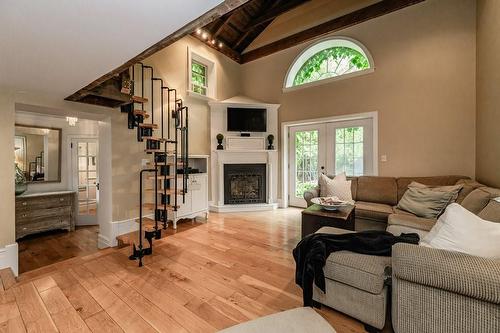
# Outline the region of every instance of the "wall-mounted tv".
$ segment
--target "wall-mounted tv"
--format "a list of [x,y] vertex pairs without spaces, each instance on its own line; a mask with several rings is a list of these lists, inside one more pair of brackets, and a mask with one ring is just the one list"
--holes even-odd
[[239,108],[227,107],[227,131],[244,132],[267,132],[267,110],[264,108]]

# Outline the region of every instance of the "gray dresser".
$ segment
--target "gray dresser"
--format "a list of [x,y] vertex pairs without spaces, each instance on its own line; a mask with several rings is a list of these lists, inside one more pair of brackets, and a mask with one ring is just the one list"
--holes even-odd
[[61,229],[72,231],[74,230],[76,214],[76,192],[70,191],[62,191],[60,192],[51,192],[22,195],[16,197],[16,239],[32,234],[50,230]]

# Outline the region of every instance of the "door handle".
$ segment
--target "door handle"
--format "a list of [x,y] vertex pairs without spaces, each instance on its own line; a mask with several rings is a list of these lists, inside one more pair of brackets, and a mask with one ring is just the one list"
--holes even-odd
[[96,189],[99,190],[100,188],[100,184],[98,183],[96,183]]
[[324,174],[325,167],[323,166],[321,166],[321,173]]

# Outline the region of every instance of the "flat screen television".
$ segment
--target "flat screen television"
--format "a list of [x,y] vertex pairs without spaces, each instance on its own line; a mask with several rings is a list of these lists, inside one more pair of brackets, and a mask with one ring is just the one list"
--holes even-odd
[[244,132],[267,132],[267,110],[264,108],[239,108],[227,107],[227,131]]

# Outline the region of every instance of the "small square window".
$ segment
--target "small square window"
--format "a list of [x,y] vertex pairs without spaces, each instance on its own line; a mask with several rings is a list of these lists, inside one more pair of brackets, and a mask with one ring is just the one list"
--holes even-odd
[[191,90],[196,93],[207,96],[208,79],[207,74],[208,70],[207,66],[196,61],[192,59],[191,66]]

